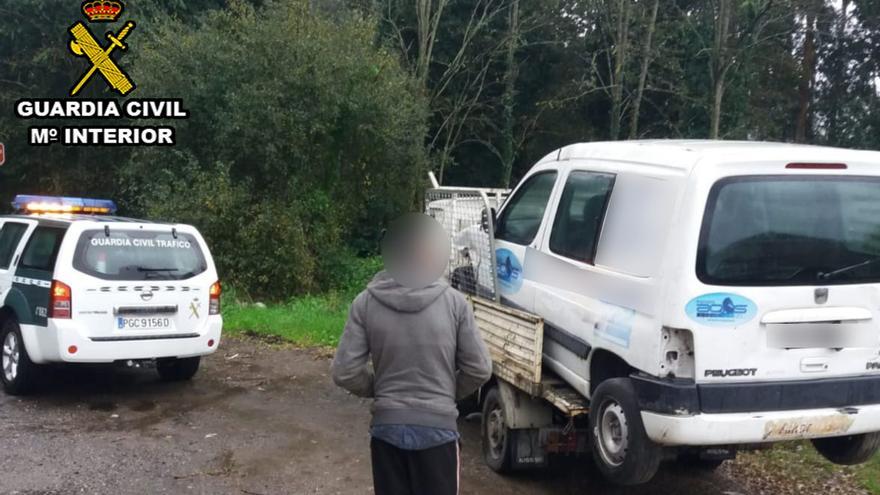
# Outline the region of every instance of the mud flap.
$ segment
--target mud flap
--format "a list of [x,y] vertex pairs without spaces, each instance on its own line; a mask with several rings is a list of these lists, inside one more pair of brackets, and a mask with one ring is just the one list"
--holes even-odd
[[548,465],[547,454],[543,446],[541,430],[533,428],[530,429],[511,430],[514,442],[513,463],[513,469],[518,470],[543,468]]

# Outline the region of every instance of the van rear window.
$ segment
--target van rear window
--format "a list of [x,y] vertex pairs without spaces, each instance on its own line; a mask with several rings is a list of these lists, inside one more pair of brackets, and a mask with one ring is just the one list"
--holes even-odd
[[89,230],[82,233],[76,248],[73,264],[74,268],[84,273],[106,280],[125,280],[129,281],[150,280],[177,280],[190,278],[207,270],[207,263],[202,250],[197,241],[192,235],[181,233],[146,231],[141,231],[110,229],[108,236],[104,230]]
[[803,176],[747,176],[724,179],[716,183],[711,190],[704,219],[696,268],[698,277],[702,282],[719,285],[817,285],[871,283],[880,282],[880,177]]

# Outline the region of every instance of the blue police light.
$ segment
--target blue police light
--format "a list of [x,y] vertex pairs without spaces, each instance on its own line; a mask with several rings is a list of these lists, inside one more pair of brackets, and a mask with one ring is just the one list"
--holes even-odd
[[29,195],[17,195],[13,200],[12,205],[16,211],[26,213],[64,213],[77,214],[81,213],[88,214],[115,214],[117,210],[116,204],[112,200],[67,197],[60,197]]

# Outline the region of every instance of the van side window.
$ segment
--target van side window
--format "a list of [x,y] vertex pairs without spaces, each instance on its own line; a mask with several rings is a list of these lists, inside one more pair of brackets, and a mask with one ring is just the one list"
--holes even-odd
[[533,241],[539,229],[557,177],[557,172],[541,172],[529,178],[508,201],[509,203],[502,212],[497,222],[495,233],[497,239],[503,240],[517,244],[526,245]]
[[60,245],[66,231],[65,229],[49,227],[37,227],[30,238],[22,256],[21,267],[33,269],[50,271],[54,270],[55,262]]
[[562,256],[586,263],[593,263],[598,239],[615,176],[611,174],[573,171],[566,181],[554,221],[549,244],[551,251]]
[[0,230],[0,269],[4,270],[9,268],[12,258],[27,227],[26,224],[14,222],[6,222]]

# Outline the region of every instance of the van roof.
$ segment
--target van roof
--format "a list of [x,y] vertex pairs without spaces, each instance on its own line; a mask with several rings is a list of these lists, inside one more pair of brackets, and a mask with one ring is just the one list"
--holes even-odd
[[751,141],[692,140],[636,140],[628,141],[581,143],[573,144],[559,149],[545,156],[539,163],[550,161],[591,158],[615,161],[643,163],[687,172],[701,162],[721,163],[726,162],[760,161],[819,162],[875,162],[880,164],[880,152],[797,144]]

